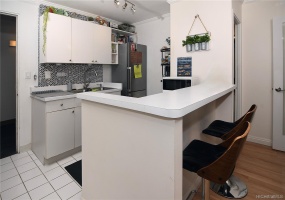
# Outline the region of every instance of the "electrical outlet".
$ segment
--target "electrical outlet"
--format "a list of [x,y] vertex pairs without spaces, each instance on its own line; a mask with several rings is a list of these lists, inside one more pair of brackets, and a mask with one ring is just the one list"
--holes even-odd
[[26,79],[31,79],[31,72],[26,72],[25,80]]
[[51,72],[49,71],[45,71],[45,79],[50,79],[51,77]]

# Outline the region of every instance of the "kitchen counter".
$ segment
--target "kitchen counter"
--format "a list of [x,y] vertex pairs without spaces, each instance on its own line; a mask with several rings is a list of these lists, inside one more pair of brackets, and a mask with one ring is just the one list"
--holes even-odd
[[96,93],[80,93],[77,97],[81,99],[104,104],[142,112],[151,114],[163,117],[172,118],[177,118],[182,117],[187,114],[203,106],[208,103],[213,101],[226,94],[234,90],[235,86],[232,84],[226,84],[221,82],[205,83],[191,87],[181,89],[148,96],[139,98],[134,98],[122,96],[104,95]]
[[[99,82],[101,83],[90,83],[90,86],[88,87],[93,88],[98,87],[99,84],[103,84],[105,88],[106,87],[115,88],[101,91],[96,91],[97,94],[98,93],[108,93],[117,92],[122,90],[122,84],[120,83],[105,83]],[[65,99],[76,98],[79,93],[73,93],[71,91],[69,95],[57,96],[42,98],[36,96],[31,94],[31,97],[45,102],[59,100]],[[66,85],[60,85],[62,86],[57,86],[39,87],[33,87],[31,88],[31,92],[43,91],[48,90],[58,90],[67,91],[67,89]],[[80,89],[84,86],[82,84],[78,84],[73,86],[74,89]],[[95,93],[96,92],[89,91],[85,93]]]
[[232,84],[215,81],[173,91],[137,98],[96,93],[83,93],[78,95],[82,103],[82,149],[83,162],[82,164],[83,182],[82,200],[92,199],[96,200],[105,199],[130,199],[134,200],[149,199],[167,199],[177,200],[186,199],[192,189],[197,189],[200,184],[201,180],[196,174],[183,172],[183,149],[194,139],[201,139],[201,132],[210,122],[219,117],[231,119],[233,104],[233,97],[232,92],[236,87]]

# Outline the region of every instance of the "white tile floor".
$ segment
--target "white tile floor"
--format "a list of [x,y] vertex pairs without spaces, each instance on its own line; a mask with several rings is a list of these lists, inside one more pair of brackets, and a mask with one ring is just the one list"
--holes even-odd
[[0,186],[0,200],[41,200],[39,199],[48,200],[80,200],[82,187],[69,175],[65,169],[65,167],[81,159],[82,157],[81,152],[50,165],[43,166],[31,150],[23,153],[14,155],[0,160],[0,177],[1,181]]

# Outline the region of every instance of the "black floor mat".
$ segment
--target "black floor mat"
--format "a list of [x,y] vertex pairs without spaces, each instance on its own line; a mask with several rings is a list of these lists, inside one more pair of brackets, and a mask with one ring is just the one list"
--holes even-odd
[[67,171],[78,183],[79,184],[82,186],[82,160],[78,161],[70,165],[65,167],[65,168]]
[[16,120],[8,120],[10,121],[2,122],[0,124],[0,159],[13,155],[17,153],[16,150]]

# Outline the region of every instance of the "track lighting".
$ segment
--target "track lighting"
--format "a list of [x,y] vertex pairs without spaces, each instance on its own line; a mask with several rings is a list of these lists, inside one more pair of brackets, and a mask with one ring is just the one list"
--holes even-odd
[[[127,0],[125,0],[125,2],[123,6],[122,7],[124,11],[127,7],[129,3],[130,4],[132,5],[131,10],[134,14],[136,11],[135,6],[136,5]],[[114,0],[114,2],[116,5],[120,5],[120,4],[119,0]]]
[[119,0],[114,0],[114,2],[117,6],[118,5],[120,4]]
[[131,9],[134,14],[136,12],[136,8],[135,10],[134,5],[132,5]]
[[127,6],[127,2],[126,1],[124,5],[123,6],[124,11],[125,10]]

